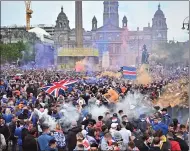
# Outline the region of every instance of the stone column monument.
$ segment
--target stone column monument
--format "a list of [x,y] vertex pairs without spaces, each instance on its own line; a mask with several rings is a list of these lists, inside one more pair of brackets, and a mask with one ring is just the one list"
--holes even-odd
[[76,47],[78,48],[82,48],[83,46],[83,26],[82,19],[83,21],[82,16],[82,1],[75,1],[75,26],[76,42]]

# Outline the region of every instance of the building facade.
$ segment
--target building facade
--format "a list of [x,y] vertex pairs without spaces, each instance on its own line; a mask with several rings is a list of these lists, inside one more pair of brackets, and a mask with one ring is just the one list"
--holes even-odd
[[[98,21],[95,16],[92,19],[92,27],[91,31],[86,31],[83,28],[83,47],[88,48],[94,48],[98,49],[99,53],[99,61],[101,62],[102,57],[104,52],[109,51],[110,63],[111,66],[118,66],[134,64],[141,58],[141,51],[144,44],[147,46],[148,51],[151,51],[152,47],[160,43],[167,43],[167,28],[166,19],[164,14],[161,8],[160,3],[152,19],[152,25],[149,23],[147,23],[147,27],[143,27],[143,30],[139,30],[138,26],[136,31],[128,30],[128,21],[126,16],[123,17],[122,22],[122,27],[119,27],[119,14],[118,10],[119,6],[119,2],[114,0],[114,1],[103,1],[104,8],[103,13],[103,25],[100,27],[97,26]],[[69,25],[69,20],[67,16],[64,12],[62,6],[61,11],[58,15],[56,20],[56,24],[54,27],[48,26],[41,27],[53,37],[54,43],[56,47],[69,48],[75,48],[76,44],[75,28],[71,29]]]
[[[103,1],[104,8],[103,13],[103,26],[99,27],[97,25],[98,22],[95,16],[92,19],[92,27],[91,31],[87,31],[83,30],[83,47],[88,48],[95,48],[99,50],[99,61],[102,61],[103,52],[109,51],[110,62],[110,66],[118,66],[134,64],[141,58],[141,51],[144,44],[147,46],[148,51],[151,51],[152,47],[153,47],[160,43],[167,43],[167,27],[165,15],[161,9],[160,4],[158,5],[158,9],[155,13],[152,19],[152,27],[149,22],[147,27],[143,27],[143,30],[139,30],[138,26],[136,31],[131,31],[128,27],[128,21],[126,16],[123,17],[122,23],[122,27],[119,27],[119,11],[118,13],[119,1]],[[53,36],[56,44],[64,48],[73,48],[76,46],[76,42],[75,29],[70,29],[69,21],[66,15],[63,11],[62,7],[60,12],[57,18]]]

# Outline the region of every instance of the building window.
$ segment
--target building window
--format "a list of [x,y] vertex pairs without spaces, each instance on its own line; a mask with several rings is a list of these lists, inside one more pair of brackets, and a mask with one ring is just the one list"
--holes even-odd
[[113,47],[112,46],[108,46],[108,51],[111,53],[113,53]]
[[159,26],[161,26],[161,21],[159,19]]
[[116,49],[116,53],[119,53],[117,54],[121,53],[120,46],[117,46]]

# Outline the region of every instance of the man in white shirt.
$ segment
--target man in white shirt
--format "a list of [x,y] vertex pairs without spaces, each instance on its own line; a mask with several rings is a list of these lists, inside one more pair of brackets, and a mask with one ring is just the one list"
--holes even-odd
[[122,123],[121,125],[122,127],[120,131],[119,131],[123,139],[123,143],[126,147],[129,142],[129,138],[131,137],[131,131],[126,129],[124,125]]

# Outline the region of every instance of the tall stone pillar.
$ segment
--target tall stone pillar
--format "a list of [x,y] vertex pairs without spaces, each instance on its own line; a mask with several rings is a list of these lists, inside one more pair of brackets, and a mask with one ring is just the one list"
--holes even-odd
[[82,1],[75,1],[75,26],[76,42],[76,47],[81,48],[83,47],[83,31],[82,16]]

